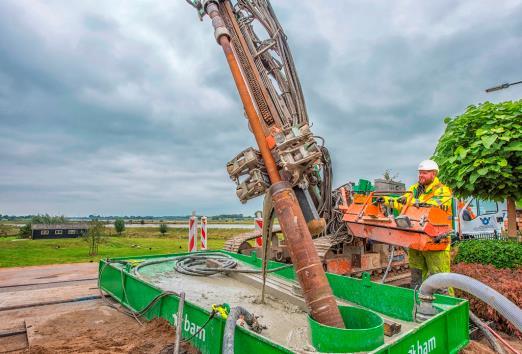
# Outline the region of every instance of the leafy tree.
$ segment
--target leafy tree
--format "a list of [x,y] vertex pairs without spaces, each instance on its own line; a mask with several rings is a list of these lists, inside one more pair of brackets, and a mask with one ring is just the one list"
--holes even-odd
[[165,223],[161,223],[159,226],[159,230],[162,235],[164,235],[167,231],[168,229],[166,224]]
[[93,256],[97,255],[98,251],[98,244],[104,239],[106,230],[105,231],[105,226],[100,220],[94,219],[89,222],[89,227],[86,233],[82,235],[83,239],[88,243],[89,247],[89,256]]
[[66,221],[65,217],[63,215],[59,216],[52,216],[46,213],[41,215],[39,214],[31,218],[31,223],[34,224],[56,224],[65,223]]
[[19,233],[19,237],[22,238],[30,238],[32,234],[32,224],[30,223],[26,223],[24,226],[20,227]]
[[116,231],[120,236],[122,233],[125,229],[125,223],[123,219],[121,218],[117,218],[114,223],[114,226]]
[[508,203],[508,232],[510,236],[516,236],[515,211],[515,200],[522,199],[522,100],[505,102],[496,104],[488,102],[482,104],[469,106],[464,113],[454,118],[445,117],[446,129],[437,146],[433,158],[438,162],[440,169],[439,178],[452,188],[455,194],[464,197],[474,196],[479,198],[499,201],[507,199]]
[[385,181],[392,182],[398,182],[398,180],[399,174],[392,174],[392,172],[390,169],[386,169],[383,174],[383,178]]

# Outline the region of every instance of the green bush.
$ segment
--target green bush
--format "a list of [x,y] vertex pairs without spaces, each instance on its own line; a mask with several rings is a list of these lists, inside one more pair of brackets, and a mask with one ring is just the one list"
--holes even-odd
[[166,224],[165,223],[161,223],[159,226],[159,230],[162,235],[164,235],[168,230],[168,228]]
[[490,264],[498,268],[508,268],[513,269],[522,266],[522,244],[514,241],[484,240],[469,240],[457,244],[458,250],[457,256],[455,258],[455,263],[471,263]]
[[115,230],[120,236],[125,229],[125,223],[123,219],[121,218],[117,218],[114,223]]
[[25,239],[30,238],[32,234],[32,224],[30,223],[26,223],[24,226],[20,227],[19,233],[19,237]]

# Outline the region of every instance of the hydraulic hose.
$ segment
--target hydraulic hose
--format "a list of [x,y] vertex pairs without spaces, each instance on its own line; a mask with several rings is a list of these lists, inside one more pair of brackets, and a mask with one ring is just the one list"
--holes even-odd
[[234,345],[235,329],[237,320],[242,316],[243,316],[246,323],[251,326],[256,322],[256,319],[253,314],[252,314],[242,307],[238,306],[233,308],[227,318],[223,338],[223,345],[222,354],[234,354]]
[[433,314],[422,311],[426,309],[426,303],[432,301],[433,295],[437,290],[452,287],[460,289],[474,296],[488,304],[496,310],[506,319],[516,327],[520,331],[522,331],[522,309],[521,309],[501,294],[490,287],[470,277],[464,275],[452,273],[438,273],[431,276],[421,285],[419,297],[421,300],[421,304],[419,308],[419,313],[424,314]]

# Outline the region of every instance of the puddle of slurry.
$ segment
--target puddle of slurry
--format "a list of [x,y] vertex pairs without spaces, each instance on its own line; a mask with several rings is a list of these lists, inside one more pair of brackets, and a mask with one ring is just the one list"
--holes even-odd
[[260,304],[260,289],[253,286],[221,274],[209,276],[191,276],[182,274],[173,270],[173,262],[167,262],[172,265],[168,268],[165,263],[147,266],[140,274],[142,279],[166,291],[184,291],[186,295],[186,300],[200,307],[210,310],[213,304],[228,303],[230,307],[241,306],[259,317],[259,322],[268,327],[261,334],[276,343],[295,350],[309,350],[311,346],[308,336],[307,314],[298,307],[285,301],[265,294],[265,304]]

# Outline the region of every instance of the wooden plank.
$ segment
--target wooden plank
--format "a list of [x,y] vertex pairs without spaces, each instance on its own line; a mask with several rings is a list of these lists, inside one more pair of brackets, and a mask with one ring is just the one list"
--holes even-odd
[[390,337],[396,334],[400,333],[401,329],[401,324],[398,323],[388,319],[384,319],[384,333],[385,335]]

